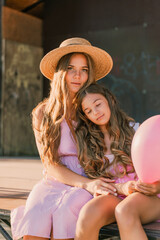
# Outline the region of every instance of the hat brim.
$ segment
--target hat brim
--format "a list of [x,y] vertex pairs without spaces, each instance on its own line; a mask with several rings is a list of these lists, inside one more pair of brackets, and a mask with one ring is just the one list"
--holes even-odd
[[40,63],[40,69],[43,75],[47,78],[51,80],[53,80],[53,76],[58,62],[64,55],[74,52],[86,53],[87,54],[92,58],[94,64],[95,78],[97,80],[102,78],[108,74],[111,70],[113,65],[113,62],[111,56],[105,51],[99,48],[93,46],[83,45],[68,45],[68,46],[57,48],[51,51],[45,55],[42,59]]

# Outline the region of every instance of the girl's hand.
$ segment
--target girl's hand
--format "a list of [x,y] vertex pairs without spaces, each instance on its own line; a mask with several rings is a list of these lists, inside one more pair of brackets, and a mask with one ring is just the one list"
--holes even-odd
[[135,187],[137,191],[143,193],[143,194],[151,196],[156,195],[160,193],[160,180],[153,183],[144,183],[139,180],[138,180]]
[[91,193],[92,195],[96,196],[101,195],[105,195],[112,194],[116,196],[117,196],[116,189],[112,183],[114,183],[114,180],[112,180],[108,178],[107,178],[102,177],[97,179],[91,180],[89,181],[91,182],[86,183],[85,189]]
[[136,183],[136,181],[127,181],[129,182],[121,183],[116,183],[115,186],[117,190],[117,191],[119,194],[127,196],[132,193],[136,191],[135,187]]

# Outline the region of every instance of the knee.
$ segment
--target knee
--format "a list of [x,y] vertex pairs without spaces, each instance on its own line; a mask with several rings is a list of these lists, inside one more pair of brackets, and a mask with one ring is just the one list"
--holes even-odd
[[98,228],[96,227],[100,228],[101,227],[100,224],[101,226],[100,220],[101,222],[102,215],[101,211],[98,210],[98,207],[97,209],[95,205],[93,208],[92,204],[90,207],[90,204],[87,204],[83,206],[79,214],[78,220],[77,222],[77,226],[79,226],[78,228],[85,231],[91,230],[93,228]]
[[136,220],[136,213],[134,208],[130,206],[130,204],[123,203],[123,201],[121,202],[116,206],[115,211],[115,217],[118,224],[123,224],[125,227],[127,223],[127,226],[132,225],[133,225]]
[[126,215],[127,215],[127,211],[124,205],[124,204],[119,203],[116,207],[115,210],[115,217],[118,223],[122,218],[123,217]]

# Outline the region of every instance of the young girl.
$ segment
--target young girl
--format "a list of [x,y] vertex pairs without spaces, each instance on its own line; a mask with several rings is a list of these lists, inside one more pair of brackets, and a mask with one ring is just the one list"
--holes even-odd
[[57,239],[73,239],[75,235],[75,227],[79,212],[82,206],[89,200],[95,192],[94,186],[97,184],[97,180],[93,181],[87,178],[82,168],[79,163],[77,156],[77,151],[74,138],[75,114],[75,108],[73,102],[76,94],[80,89],[84,89],[90,84],[109,73],[112,67],[112,60],[109,54],[103,50],[93,46],[86,39],[80,38],[70,38],[61,43],[60,47],[53,50],[46,54],[42,60],[40,66],[41,71],[47,78],[51,80],[51,88],[49,97],[39,104],[33,111],[33,128],[38,149],[44,168],[44,179],[37,184],[31,192],[27,200],[26,205],[12,211],[11,218],[13,240],[23,237],[24,240],[29,239],[50,239],[50,237]]
[[[138,126],[138,125],[120,109],[115,98],[111,92],[97,84],[92,84],[77,96],[77,112],[79,120],[76,131],[79,148],[78,149],[78,154],[81,166],[83,167],[85,172],[88,177],[102,179],[106,177],[114,179],[115,183],[100,183],[102,186],[100,195],[89,201],[81,210],[77,224],[76,235],[76,240],[94,240],[98,239],[99,230],[104,225],[117,221],[119,227],[121,239],[130,240],[140,239],[142,240],[147,238],[142,226],[143,223],[147,223],[155,220],[160,217],[160,200],[157,195],[160,191],[160,181],[153,184],[147,184],[137,181],[137,177],[131,160],[131,144],[134,133]],[[115,187],[115,191],[109,187]],[[106,189],[108,189],[108,193],[106,196]]]

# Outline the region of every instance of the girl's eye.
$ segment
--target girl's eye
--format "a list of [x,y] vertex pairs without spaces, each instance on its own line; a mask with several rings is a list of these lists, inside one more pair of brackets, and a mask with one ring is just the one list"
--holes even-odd
[[90,110],[86,113],[89,114],[91,113],[91,110]]
[[102,104],[100,103],[95,106],[97,107],[101,105]]

